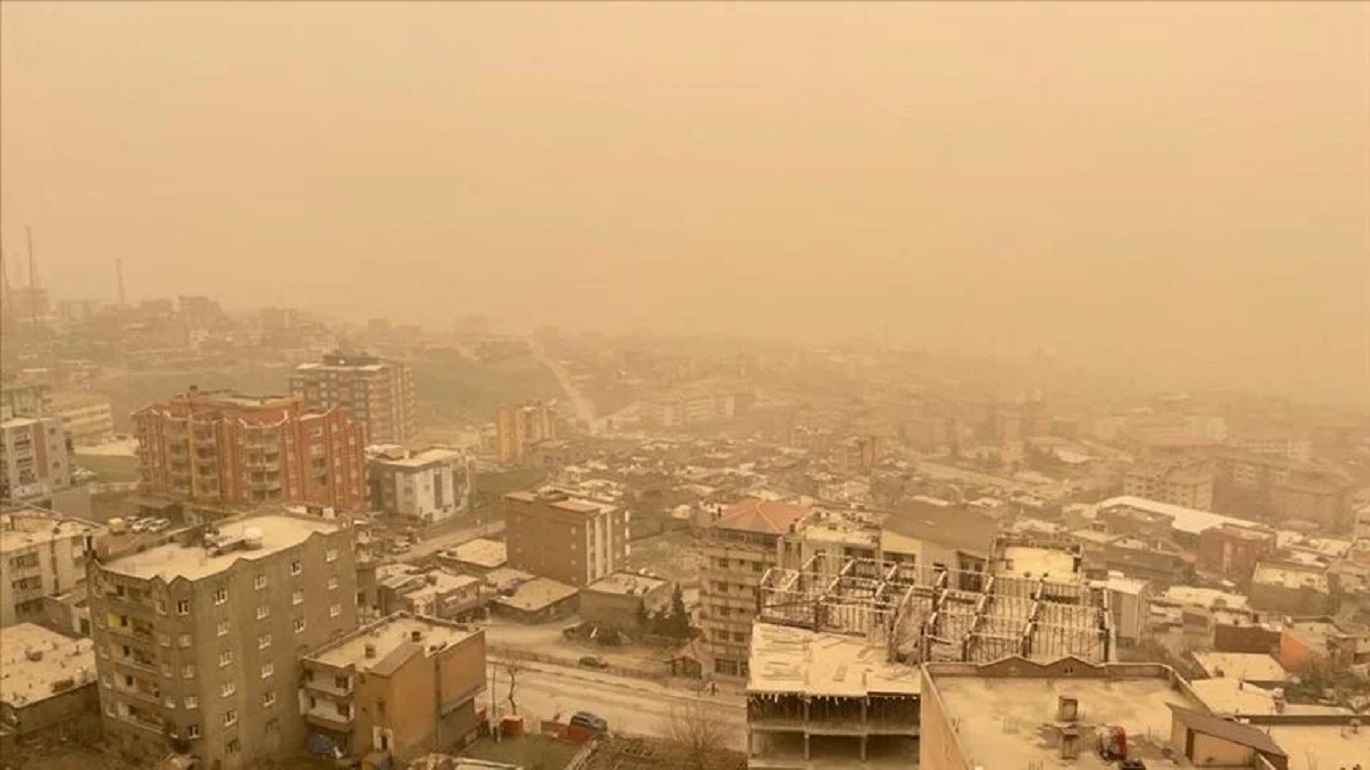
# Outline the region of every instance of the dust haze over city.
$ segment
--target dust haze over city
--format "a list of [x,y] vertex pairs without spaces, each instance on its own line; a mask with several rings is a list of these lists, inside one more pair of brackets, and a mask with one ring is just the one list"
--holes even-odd
[[1226,760],[1233,767],[1364,770],[1370,751],[1370,353],[1370,3],[78,3],[0,2],[0,470],[0,769],[454,768],[457,756],[489,768],[1174,768]]

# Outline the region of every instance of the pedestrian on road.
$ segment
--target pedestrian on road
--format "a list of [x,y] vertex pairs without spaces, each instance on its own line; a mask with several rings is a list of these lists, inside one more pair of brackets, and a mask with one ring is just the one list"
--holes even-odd
[[716,696],[717,694],[717,686],[715,682],[710,682],[710,694]]

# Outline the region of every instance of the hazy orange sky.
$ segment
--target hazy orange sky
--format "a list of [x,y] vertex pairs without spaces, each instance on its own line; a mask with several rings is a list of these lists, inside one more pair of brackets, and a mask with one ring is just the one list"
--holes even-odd
[[60,297],[114,298],[114,258],[123,257],[130,297],[209,292],[238,309],[276,303],[446,327],[459,313],[486,312],[516,327],[700,329],[824,339],[889,330],[892,341],[936,349],[1057,352],[1071,359],[1196,387],[1223,385],[1322,395],[1370,395],[1370,4],[1206,4],[627,4],[42,4],[0,5],[0,218],[14,281],[26,224],[32,224],[42,280]]

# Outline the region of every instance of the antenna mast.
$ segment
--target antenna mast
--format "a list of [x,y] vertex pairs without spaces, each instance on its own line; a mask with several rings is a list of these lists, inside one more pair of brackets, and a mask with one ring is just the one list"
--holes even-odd
[[118,287],[118,304],[120,308],[126,307],[126,302],[124,278],[122,267],[122,258],[116,258],[117,285]]
[[38,323],[38,282],[36,268],[36,262],[34,254],[31,226],[25,225],[29,270],[29,296],[31,308],[31,316],[32,326],[36,331]]

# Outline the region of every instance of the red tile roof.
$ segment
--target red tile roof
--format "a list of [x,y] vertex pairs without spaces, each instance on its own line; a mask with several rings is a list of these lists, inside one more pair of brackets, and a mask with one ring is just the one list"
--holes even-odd
[[789,532],[794,525],[811,513],[809,508],[797,504],[755,499],[750,499],[729,506],[714,525],[719,528],[780,535]]

